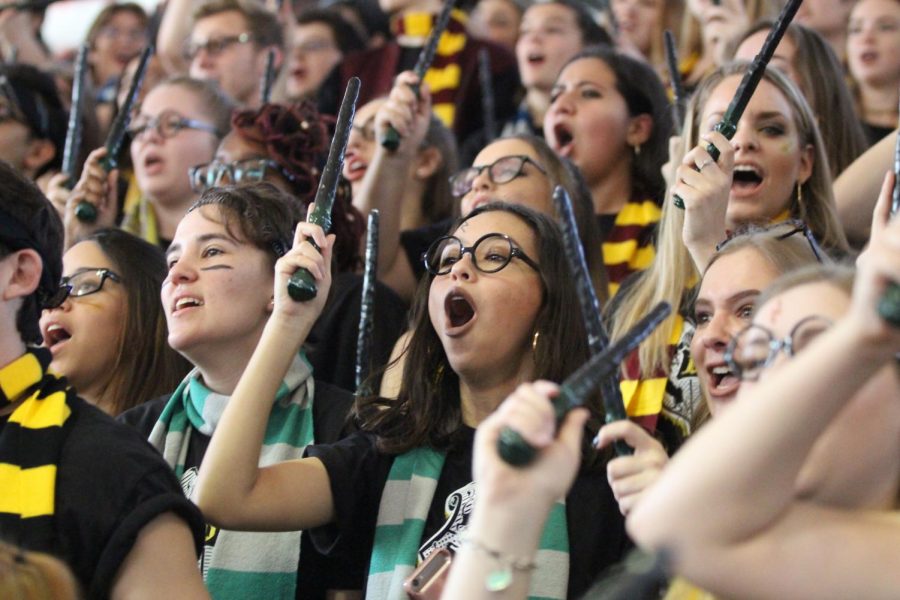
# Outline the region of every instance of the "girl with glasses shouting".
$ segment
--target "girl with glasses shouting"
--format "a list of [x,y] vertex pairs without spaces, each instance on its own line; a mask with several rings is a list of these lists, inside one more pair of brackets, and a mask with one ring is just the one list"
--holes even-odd
[[[287,365],[285,349],[298,348],[317,311],[288,300],[283,287],[295,264],[308,265],[319,281],[321,295],[330,280],[326,264],[305,240],[312,238],[328,252],[329,245],[319,229],[301,224],[294,251],[304,262],[279,261],[273,316],[211,442],[198,478],[197,499],[206,516],[223,526],[277,530],[305,526],[318,548],[353,557],[369,598],[404,598],[403,583],[418,563],[441,548],[454,552],[463,542],[470,509],[478,491],[471,480],[474,430],[520,383],[539,378],[560,381],[588,357],[587,340],[579,314],[571,309],[577,302],[558,230],[549,218],[524,207],[495,203],[477,208],[426,254],[428,274],[417,292],[410,350],[398,399],[360,398],[355,416],[361,430],[335,444],[310,447],[306,458],[259,469],[256,463],[274,388],[269,382],[280,377]],[[541,596],[555,598],[577,597],[588,585],[591,573],[618,559],[627,541],[598,456],[586,450],[584,467],[575,484],[577,491],[558,504],[547,526],[548,540],[538,553],[533,577]],[[593,430],[603,414],[597,397],[588,401]],[[512,580],[522,576],[519,568],[510,573]]]
[[[830,267],[810,269],[781,278],[760,297],[752,327],[773,342],[763,354],[733,357],[755,381],[744,380],[739,399],[682,450],[650,493],[629,518],[629,530],[640,545],[653,549],[664,548],[674,560],[673,569],[717,594],[730,597],[779,597],[846,598],[860,593],[872,598],[891,598],[900,585],[897,568],[898,512],[898,475],[900,468],[900,377],[896,358],[900,348],[900,332],[881,318],[876,307],[888,282],[900,280],[900,219],[885,225],[891,177],[876,211],[871,245],[858,261],[855,277],[851,269]],[[750,348],[739,338],[734,344],[738,353]],[[821,568],[824,548],[831,568]]]
[[[178,223],[196,197],[192,189],[188,172],[188,166],[210,161],[220,139],[229,130],[231,103],[211,84],[184,77],[177,77],[162,82],[149,91],[133,116],[129,127],[131,159],[139,194],[129,196],[120,207],[117,195],[118,169],[107,173],[99,163],[106,154],[105,148],[96,149],[89,155],[79,181],[67,199],[65,217],[67,246],[96,229],[120,224],[122,228],[164,248],[168,246]],[[74,215],[75,208],[80,201],[89,202],[97,207],[98,217],[94,224],[81,223]]]
[[44,310],[40,323],[44,344],[53,354],[52,368],[67,377],[83,398],[113,416],[171,390],[188,371],[189,364],[168,346],[166,322],[157,296],[166,272],[164,256],[158,248],[119,229],[103,229],[71,247],[63,257],[63,275],[59,293],[52,303],[57,307]]

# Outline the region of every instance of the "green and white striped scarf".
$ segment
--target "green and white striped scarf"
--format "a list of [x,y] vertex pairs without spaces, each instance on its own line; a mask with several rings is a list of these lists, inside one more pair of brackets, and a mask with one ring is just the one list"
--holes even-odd
[[[408,600],[402,586],[404,581],[415,569],[426,520],[444,463],[446,454],[429,448],[417,448],[395,458],[381,498],[377,519],[373,550],[369,570],[366,595],[367,600]],[[529,594],[529,600],[561,600],[566,598],[569,566],[569,547],[565,503],[560,501],[553,506],[544,529],[535,562],[537,567],[533,574]]]
[[[201,567],[207,587],[215,600],[243,600],[249,598],[294,600],[300,548],[300,532],[240,532],[216,529],[208,525]],[[150,443],[158,449],[180,479],[186,495],[190,498],[196,476],[195,468],[185,474],[185,462],[192,428],[206,435],[213,435],[229,398],[211,391],[202,383],[198,369],[194,369],[180,384],[163,410],[149,437]],[[296,356],[277,393],[274,406],[267,424],[259,465],[264,466],[302,457],[305,447],[314,442],[312,405],[314,394],[314,383],[311,367],[302,353]]]

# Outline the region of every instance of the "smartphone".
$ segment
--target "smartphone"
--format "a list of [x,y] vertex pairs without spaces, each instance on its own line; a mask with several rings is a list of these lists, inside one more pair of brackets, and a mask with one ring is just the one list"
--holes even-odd
[[448,574],[452,558],[452,554],[446,549],[442,548],[431,553],[404,582],[403,587],[409,597],[413,600],[439,600]]

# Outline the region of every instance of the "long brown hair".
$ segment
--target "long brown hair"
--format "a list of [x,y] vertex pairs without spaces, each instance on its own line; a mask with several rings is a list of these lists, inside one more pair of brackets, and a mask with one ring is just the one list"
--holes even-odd
[[116,346],[116,359],[110,370],[112,375],[100,394],[111,401],[110,413],[114,416],[174,389],[190,369],[190,364],[167,344],[168,330],[159,295],[167,270],[165,258],[160,248],[120,229],[102,229],[83,240],[96,243],[113,265],[115,272],[120,276],[126,299],[125,319]]
[[[388,401],[377,398],[359,399],[356,413],[362,429],[376,432],[378,448],[385,453],[398,454],[420,446],[446,448],[463,427],[458,374],[453,371],[439,338],[430,321],[427,307],[433,276],[422,278],[414,300],[412,333],[407,351],[400,391],[397,399]],[[471,218],[486,213],[500,211],[519,217],[534,232],[539,248],[537,260],[543,289],[543,302],[533,325],[535,331],[541,333],[534,354],[534,379],[545,379],[560,382],[589,358],[586,334],[577,303],[576,293],[568,271],[559,230],[549,217],[525,207],[501,203],[490,203],[477,208],[459,221],[454,229]],[[603,409],[596,397],[588,402],[594,429],[603,422]]]

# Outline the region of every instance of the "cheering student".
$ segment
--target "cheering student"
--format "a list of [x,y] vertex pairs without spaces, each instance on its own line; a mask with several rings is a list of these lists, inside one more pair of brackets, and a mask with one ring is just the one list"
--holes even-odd
[[[319,549],[352,559],[369,598],[405,598],[401,583],[419,562],[441,547],[454,551],[464,543],[474,544],[490,557],[487,541],[462,539],[472,501],[478,493],[472,483],[472,449],[474,430],[519,383],[538,377],[561,380],[587,358],[587,343],[572,282],[569,278],[559,231],[549,218],[517,205],[491,204],[476,209],[427,252],[429,274],[420,287],[413,313],[415,322],[400,394],[396,400],[361,399],[355,417],[361,430],[335,444],[309,447],[306,458],[259,469],[258,458],[276,385],[322,307],[321,295],[330,282],[328,263],[332,242],[316,226],[300,224],[293,250],[277,264],[274,313],[220,423],[201,469],[196,499],[208,517],[220,526],[247,529],[317,528],[309,532]],[[547,526],[534,577],[536,595],[552,598],[577,597],[589,582],[592,573],[616,561],[627,544],[599,457],[590,453],[572,493],[557,505]],[[287,279],[299,266],[309,269],[320,286],[319,298],[307,303],[292,302],[284,289]],[[604,416],[597,397],[589,401],[592,431]],[[516,566],[508,576],[518,578],[527,565]],[[321,256],[310,242],[324,249]]]
[[[670,194],[681,197],[686,209],[676,207],[673,198],[663,204],[654,262],[615,297],[611,311],[613,339],[623,333],[654,305],[663,299],[683,309],[669,318],[643,342],[625,365],[622,390],[631,415],[657,415],[662,405],[683,434],[689,431],[691,417],[702,401],[688,350],[693,328],[686,320],[688,290],[693,287],[715,251],[715,245],[743,224],[763,225],[793,218],[804,222],[827,252],[846,252],[847,243],[837,217],[823,143],[810,108],[794,85],[775,68],[766,71],[737,126],[737,133],[730,142],[712,129],[722,118],[748,66],[736,64],[715,71],[697,89],[687,110],[683,156]],[[712,142],[722,155],[715,163],[705,147]]]
[[0,502],[0,537],[18,542],[25,550],[51,553],[65,560],[89,598],[130,598],[136,595],[187,598],[208,598],[196,566],[196,550],[201,542],[201,516],[183,495],[167,464],[136,435],[78,397],[66,379],[49,371],[50,351],[29,345],[39,341],[38,319],[41,306],[51,306],[59,301],[63,234],[58,214],[38,189],[6,163],[0,162],[0,388],[0,469],[3,493]]
[[54,357],[51,366],[56,372],[66,376],[84,399],[114,417],[125,411],[172,389],[190,369],[188,363],[168,346],[165,317],[157,296],[166,274],[165,257],[159,248],[119,229],[105,229],[97,232],[72,247],[64,254],[61,290],[65,295],[58,307],[44,309],[40,324],[44,344]]
[[[195,366],[169,396],[163,396],[125,413],[120,419],[138,429],[163,456],[180,480],[186,495],[192,496],[197,472],[224,411],[272,313],[273,265],[289,246],[294,226],[302,213],[295,199],[266,182],[208,189],[181,221],[167,254],[168,274],[160,292],[169,332],[169,344]],[[254,595],[267,598],[324,597],[326,589],[342,587],[333,577],[340,574],[316,562],[317,555],[311,548],[302,550],[299,530],[276,535],[234,531],[208,526],[201,563],[204,580],[215,598],[244,598]],[[304,353],[284,351],[290,362],[278,377],[268,410],[264,447],[257,457],[262,466],[301,457],[308,443],[337,441],[353,399],[348,392],[314,379],[312,366]],[[327,290],[320,290],[319,298],[327,298]]]

